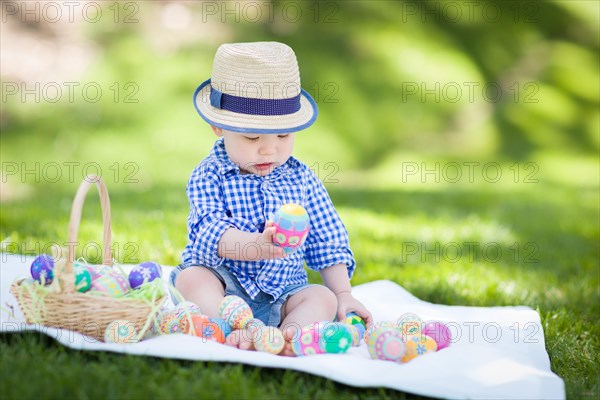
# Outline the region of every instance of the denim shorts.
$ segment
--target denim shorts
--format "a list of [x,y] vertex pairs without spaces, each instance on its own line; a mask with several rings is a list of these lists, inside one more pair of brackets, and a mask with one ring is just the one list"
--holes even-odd
[[[267,325],[278,327],[282,323],[281,314],[282,308],[288,298],[308,287],[316,285],[308,284],[296,284],[287,286],[276,302],[272,302],[273,296],[262,291],[253,299],[248,295],[237,279],[228,269],[223,266],[212,268],[202,266],[181,264],[171,272],[169,280],[170,284],[175,288],[175,282],[180,272],[187,268],[205,268],[210,271],[223,283],[225,290],[225,295],[235,295],[240,297],[249,304],[255,318],[259,319]],[[171,297],[176,306],[178,299],[172,293]]]

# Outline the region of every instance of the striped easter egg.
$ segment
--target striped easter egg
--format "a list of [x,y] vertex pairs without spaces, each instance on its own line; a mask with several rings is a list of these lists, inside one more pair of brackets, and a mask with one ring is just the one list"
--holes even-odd
[[244,328],[249,321],[253,318],[253,313],[248,304],[240,297],[233,295],[225,296],[220,305],[218,310],[220,317],[224,320],[235,330]]

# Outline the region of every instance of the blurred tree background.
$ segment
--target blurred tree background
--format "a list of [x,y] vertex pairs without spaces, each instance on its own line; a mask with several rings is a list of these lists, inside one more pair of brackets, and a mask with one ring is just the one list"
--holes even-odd
[[[427,193],[422,208],[411,211],[433,215],[443,212],[453,217],[441,223],[452,225],[478,211],[464,199],[480,200],[481,210],[492,210],[491,221],[518,231],[529,228],[516,221],[498,221],[503,198],[495,193],[527,193],[536,196],[537,225],[541,230],[547,214],[555,215],[550,199],[571,192],[581,194],[575,206],[598,217],[599,151],[599,4],[593,1],[369,1],[323,2],[294,1],[257,2],[143,1],[20,2],[2,1],[1,45],[2,235],[4,250],[39,254],[39,243],[63,239],[72,194],[85,173],[101,174],[108,183],[113,201],[115,240],[141,242],[136,260],[116,254],[118,261],[131,262],[150,257],[171,265],[177,263],[186,240],[185,218],[188,208],[184,190],[189,174],[210,149],[216,137],[194,110],[191,99],[195,87],[210,76],[214,54],[220,43],[270,40],[288,43],[297,53],[303,87],[315,97],[321,114],[313,127],[297,135],[295,155],[313,167],[337,201],[351,231],[364,224],[349,211],[366,209],[374,214],[372,199],[364,190],[387,190],[393,218],[408,218],[413,191]],[[370,257],[377,246],[375,239],[358,243]],[[97,226],[91,225],[90,231],[82,230],[83,240],[97,239]],[[598,226],[585,234],[586,240],[598,240]],[[395,240],[415,240],[415,234],[407,231]],[[398,250],[384,259],[395,264]],[[520,239],[538,240],[536,231]],[[532,199],[522,198],[513,204],[529,204]],[[438,208],[444,193],[447,208]],[[561,229],[575,222],[566,217]],[[437,222],[422,220],[423,228]],[[597,247],[589,251],[598,258]]]
[[[3,197],[19,197],[18,182],[35,183],[35,173],[21,175],[36,162],[59,162],[63,176],[69,171],[61,163],[96,161],[105,175],[132,174],[144,189],[161,182],[184,182],[191,169],[205,155],[214,137],[194,111],[190,99],[195,86],[210,76],[213,53],[222,42],[274,40],[287,43],[297,52],[303,85],[316,99],[321,110],[317,124],[298,138],[297,155],[309,162],[334,162],[341,172],[354,170],[363,172],[404,161],[434,159],[530,161],[549,164],[541,172],[565,180],[598,177],[578,174],[578,167],[587,169],[597,163],[599,146],[599,48],[598,3],[590,1],[471,1],[225,2],[170,1],[140,2],[79,2],[70,7],[55,7],[61,2],[36,2],[27,8],[21,2],[2,2],[2,123]],[[40,177],[53,175],[54,171],[43,171],[40,165]],[[83,164],[73,170],[79,179]]]

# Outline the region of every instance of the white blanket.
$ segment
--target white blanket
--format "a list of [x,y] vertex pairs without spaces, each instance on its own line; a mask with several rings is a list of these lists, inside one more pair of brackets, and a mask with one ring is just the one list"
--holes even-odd
[[[449,348],[417,358],[405,364],[400,364],[370,359],[365,343],[345,354],[330,354],[293,358],[240,350],[190,336],[179,334],[158,337],[133,344],[108,344],[95,341],[88,337],[69,331],[26,324],[14,298],[8,290],[15,278],[29,277],[29,267],[34,258],[17,255],[0,254],[2,258],[0,265],[1,312],[0,332],[14,332],[28,330],[40,331],[73,349],[107,351],[168,358],[242,363],[262,367],[290,369],[305,372],[357,387],[384,387],[427,396],[446,398],[527,399],[565,399],[564,382],[552,372],[545,348],[544,336],[538,313],[527,307],[471,307],[439,305],[421,301],[393,282],[378,281],[353,287],[353,294],[371,310],[376,321],[394,321],[404,312],[414,312],[425,320],[432,319],[447,322],[455,338]],[[11,317],[5,310],[14,305],[15,315]],[[165,274],[170,273],[171,267],[165,267]]]

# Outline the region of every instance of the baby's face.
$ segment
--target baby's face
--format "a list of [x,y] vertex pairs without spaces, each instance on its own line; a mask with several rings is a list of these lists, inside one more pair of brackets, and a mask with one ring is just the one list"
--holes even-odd
[[263,134],[241,133],[228,131],[217,128],[212,128],[217,136],[223,136],[226,151],[232,162],[239,166],[242,173],[247,173],[262,176],[266,176],[276,167],[284,164],[292,154],[295,136],[295,133],[279,134]]

